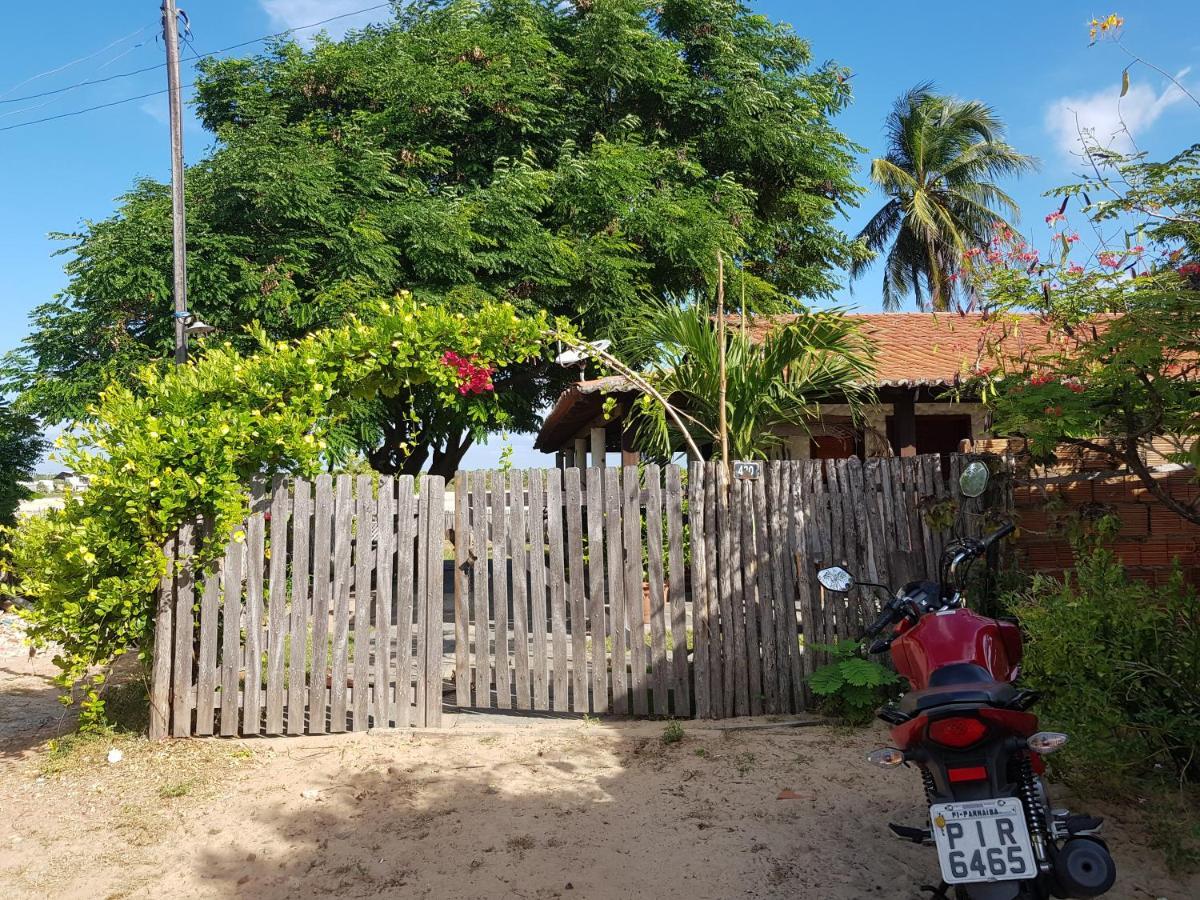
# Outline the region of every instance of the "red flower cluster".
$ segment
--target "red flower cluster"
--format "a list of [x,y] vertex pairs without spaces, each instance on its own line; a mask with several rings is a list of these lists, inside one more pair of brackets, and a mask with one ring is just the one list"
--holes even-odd
[[1049,225],[1053,225],[1059,221],[1063,220],[1065,217],[1061,212],[1055,211],[1045,216],[1045,222]]
[[479,394],[494,390],[492,379],[495,370],[491,367],[477,364],[474,356],[464,357],[448,349],[443,355],[442,360],[443,364],[455,370],[459,380],[458,392],[463,395],[472,394]]
[[1177,269],[1178,274],[1184,277],[1191,277],[1200,276],[1200,263],[1188,263],[1181,266]]
[[1109,252],[1101,252],[1097,258],[1101,265],[1110,268],[1117,268],[1121,263],[1121,259],[1117,254]]

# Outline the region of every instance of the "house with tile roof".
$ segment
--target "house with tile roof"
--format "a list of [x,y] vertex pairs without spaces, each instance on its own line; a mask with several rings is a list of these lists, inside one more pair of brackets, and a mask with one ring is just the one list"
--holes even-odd
[[[851,314],[876,344],[875,401],[857,424],[851,418],[849,408],[839,397],[823,398],[818,419],[803,427],[792,427],[786,432],[783,453],[791,459],[898,456],[954,452],[962,441],[991,437],[985,405],[961,389],[975,375],[998,365],[1000,359],[1045,346],[1054,339],[1047,325],[1035,315],[1001,318],[982,314],[936,313]],[[621,375],[578,382],[562,393],[546,418],[534,444],[537,449],[558,455],[559,465],[581,465],[619,451],[625,464],[635,463],[639,455],[631,432],[625,428],[626,416],[639,391]],[[745,324],[752,337],[760,338],[794,316],[758,317]],[[605,403],[611,397],[615,402],[606,414]]]

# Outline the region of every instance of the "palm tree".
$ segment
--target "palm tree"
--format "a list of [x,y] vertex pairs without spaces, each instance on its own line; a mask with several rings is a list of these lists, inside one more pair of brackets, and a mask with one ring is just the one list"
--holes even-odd
[[[898,308],[906,294],[914,293],[919,308],[948,309],[955,293],[954,286],[964,250],[988,244],[997,222],[1011,228],[1005,216],[1016,219],[1020,211],[1015,201],[994,183],[995,179],[1036,168],[1036,159],[1019,153],[1004,141],[1004,126],[993,110],[982,103],[938,95],[924,82],[900,97],[886,120],[888,147],[886,156],[872,160],[871,179],[889,199],[858,236],[875,254],[887,250],[883,281],[883,307],[889,310]],[[869,259],[851,264],[850,277],[857,278],[870,263]]]
[[[776,325],[760,340],[753,339],[744,328],[735,325],[727,329],[727,377],[726,406],[730,452],[733,459],[764,459],[783,442],[778,433],[781,426],[803,426],[818,415],[817,403],[833,398],[857,408],[865,399],[873,371],[873,346],[853,321],[835,310],[800,314]],[[654,302],[631,324],[628,348],[640,357],[652,359],[647,375],[660,394],[685,413],[685,422],[697,444],[716,443],[718,434],[720,383],[720,344],[714,320],[704,303],[685,307]],[[639,445],[653,456],[667,457],[681,444],[681,437],[661,404],[645,396],[633,413]]]

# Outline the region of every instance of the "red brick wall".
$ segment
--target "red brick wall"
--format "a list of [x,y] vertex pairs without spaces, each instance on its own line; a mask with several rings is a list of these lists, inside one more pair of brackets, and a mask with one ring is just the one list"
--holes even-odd
[[[1061,454],[1059,466],[1019,474],[1014,489],[1014,500],[1020,532],[1015,543],[1018,561],[1028,569],[1056,575],[1072,565],[1072,555],[1065,531],[1072,521],[1105,515],[1116,515],[1122,526],[1110,546],[1132,575],[1155,583],[1164,583],[1171,573],[1173,560],[1178,559],[1191,583],[1200,583],[1200,528],[1165,508],[1135,476],[1106,476],[1111,462],[1078,453],[1074,447]],[[1158,480],[1172,496],[1191,501],[1200,495],[1200,487],[1192,471],[1178,471],[1159,475]],[[975,452],[1003,452],[1017,449],[1005,440],[976,441]]]

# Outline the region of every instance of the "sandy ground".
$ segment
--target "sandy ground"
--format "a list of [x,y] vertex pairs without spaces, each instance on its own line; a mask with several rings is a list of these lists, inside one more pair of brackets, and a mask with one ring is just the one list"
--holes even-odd
[[[445,730],[278,739],[177,741],[153,745],[141,739],[120,739],[121,762],[107,763],[109,742],[92,743],[64,755],[43,745],[63,725],[44,658],[0,655],[0,896],[19,898],[295,898],[300,897],[605,898],[913,898],[937,870],[933,850],[897,842],[885,833],[887,820],[917,824],[923,814],[918,779],[913,772],[886,773],[863,764],[862,754],[879,743],[884,732],[848,732],[823,726],[725,731],[685,723],[681,742],[663,743],[664,724],[455,717]],[[1120,814],[1105,809],[1122,876],[1111,898],[1200,898],[1200,878],[1181,883],[1166,876],[1161,858]]]

